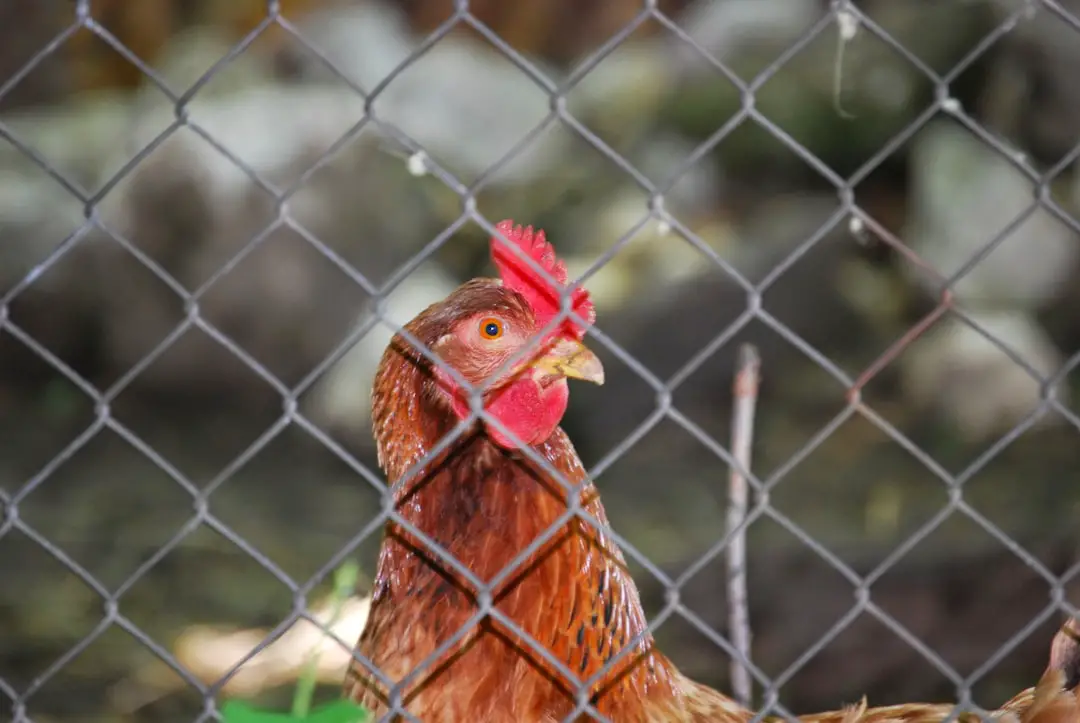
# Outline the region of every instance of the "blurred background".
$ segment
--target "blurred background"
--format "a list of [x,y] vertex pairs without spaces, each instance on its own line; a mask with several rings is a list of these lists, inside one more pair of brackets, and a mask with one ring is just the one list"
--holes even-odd
[[[1080,2],[869,0],[849,6],[824,0],[661,0],[653,16],[636,0],[473,0],[469,19],[456,18],[451,0],[283,0],[274,18],[259,0],[94,0],[85,19],[71,0],[2,0],[0,7],[0,480],[6,517],[0,528],[0,678],[17,693],[34,688],[25,712],[37,723],[195,720],[204,701],[127,629],[134,625],[174,654],[195,627],[274,628],[294,606],[287,583],[321,577],[343,546],[370,576],[381,533],[357,539],[380,505],[380,490],[341,456],[347,453],[378,475],[367,416],[370,379],[391,331],[372,322],[373,290],[393,283],[387,310],[398,324],[469,277],[491,274],[484,229],[462,216],[465,191],[490,223],[506,218],[543,227],[596,298],[599,329],[626,353],[595,344],[608,370],[605,387],[575,390],[565,425],[597,479],[614,528],[671,577],[687,576],[680,599],[716,631],[725,632],[723,537],[728,466],[704,437],[728,446],[734,359],[740,341],[755,341],[764,360],[752,469],[771,485],[768,510],[749,527],[749,588],[754,660],[768,676],[786,676],[780,699],[797,713],[832,708],[867,694],[873,704],[957,697],[957,685],[897,632],[905,629],[973,685],[975,702],[991,708],[1038,677],[1060,618],[1045,573],[1065,577],[1066,599],[1080,604],[1073,568],[1080,560],[1079,328],[1077,143],[1080,124]],[[693,678],[726,687],[726,653],[677,615],[658,629],[659,644]],[[855,587],[821,552],[872,578],[871,598],[899,627],[867,612],[851,616]],[[690,425],[655,417],[656,392],[625,362],[626,354],[675,388],[671,401]],[[289,700],[291,682],[266,680],[243,693],[266,705]],[[633,571],[650,612],[662,608],[664,586],[639,565]],[[287,422],[279,385],[294,390],[305,424]],[[101,590],[117,595],[125,625],[105,623]],[[191,492],[209,489],[208,520],[198,525]],[[762,314],[748,318],[748,284],[760,284]],[[948,297],[962,313],[942,306],[941,280],[962,273]],[[63,558],[96,578],[100,591],[69,569]]]

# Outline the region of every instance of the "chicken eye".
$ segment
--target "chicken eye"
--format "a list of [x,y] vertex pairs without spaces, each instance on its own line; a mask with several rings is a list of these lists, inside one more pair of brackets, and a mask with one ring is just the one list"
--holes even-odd
[[480,333],[483,338],[490,340],[498,339],[503,333],[503,325],[498,319],[492,318],[485,318],[480,323]]

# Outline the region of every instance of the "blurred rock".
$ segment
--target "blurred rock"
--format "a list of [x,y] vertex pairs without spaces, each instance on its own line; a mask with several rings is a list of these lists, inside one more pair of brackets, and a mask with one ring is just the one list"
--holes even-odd
[[[182,93],[191,88],[225,58],[229,60],[214,70],[209,81],[199,88],[197,98],[204,99],[208,96],[219,97],[244,90],[259,83],[266,83],[275,81],[275,68],[266,53],[244,52],[230,57],[236,46],[236,39],[223,29],[212,25],[201,25],[176,32],[157,54],[154,70],[158,79],[175,93]],[[153,101],[160,93],[156,84],[145,79],[135,88],[136,94]]]
[[[1062,285],[1075,274],[1077,261],[1080,256],[1080,239],[1069,226],[1041,206],[1028,213],[1036,203],[1036,185],[1014,163],[1026,164],[1022,153],[1015,149],[1010,159],[956,122],[945,120],[926,126],[916,138],[911,153],[911,205],[905,242],[944,279],[956,274],[1004,234],[1003,238],[965,273],[952,288],[959,301],[983,307],[1037,309],[1060,294]],[[904,268],[933,296],[937,296],[940,282],[910,264]]]
[[[901,356],[902,375],[905,392],[916,406],[935,409],[961,437],[970,443],[985,441],[1009,431],[1027,419],[1040,406],[1042,382],[1056,373],[1064,363],[1061,354],[1034,320],[1021,311],[992,311],[978,310],[965,313],[979,328],[952,316],[941,321]],[[1051,411],[1038,417],[1036,425],[1059,423],[1062,417]],[[1055,386],[1056,397],[1065,404],[1069,401],[1068,387],[1060,384]],[[1022,360],[1021,365],[997,344],[1003,346]]]
[[[114,192],[102,214],[108,226],[134,241],[190,291],[211,283],[199,300],[199,313],[273,370],[294,383],[323,360],[344,338],[368,292],[339,263],[346,262],[376,288],[434,233],[428,196],[397,159],[382,152],[372,137],[361,137],[303,183],[282,209],[240,168],[194,134],[184,131],[172,135]],[[192,111],[215,136],[263,179],[287,187],[322,160],[323,152],[361,110],[344,95],[318,89],[293,92],[266,88],[203,103]],[[177,321],[176,300],[157,280],[145,274],[145,296],[138,306],[115,294],[104,295],[115,364],[133,364],[146,353],[148,341],[164,335]],[[198,374],[209,338],[182,353],[170,353],[171,366],[154,365],[162,384],[172,385],[201,376],[200,384],[213,385],[221,376],[213,365]],[[156,297],[163,306],[159,323],[148,328],[131,317],[147,318],[149,300]],[[211,282],[236,253],[242,259],[233,270]],[[258,119],[276,118],[269,128]],[[178,209],[176,203],[186,198],[188,205]],[[248,244],[262,235],[257,247]],[[252,131],[265,126],[265,135]]]
[[680,73],[702,74],[706,72],[714,73],[701,50],[723,63],[749,51],[759,50],[764,46],[778,47],[792,42],[823,16],[823,5],[816,0],[722,0],[718,2],[697,2],[679,16],[678,23],[685,31],[692,44],[674,37],[668,38]]
[[[145,147],[154,147],[106,196],[96,210],[105,231],[92,229],[69,260],[44,271],[41,281],[20,297],[20,320],[39,338],[61,341],[76,318],[34,313],[35,308],[75,306],[94,317],[101,330],[102,354],[113,377],[139,362],[186,319],[185,299],[157,276],[164,272],[189,293],[200,289],[199,314],[287,383],[296,383],[343,340],[367,294],[334,259],[349,262],[377,286],[439,229],[432,223],[430,195],[397,158],[382,151],[377,138],[363,134],[312,173],[330,146],[363,114],[362,101],[352,94],[320,87],[298,88],[263,84],[236,87],[231,93],[198,95],[189,106],[192,119],[260,179],[284,189],[305,179],[282,209],[247,171],[195,132],[184,127],[158,139],[173,114],[172,105],[137,100],[142,113],[133,119],[120,98],[90,106],[80,103],[20,117],[12,125],[55,165],[74,169],[91,189],[111,181],[112,172]],[[40,263],[48,250],[79,226],[82,206],[47,177],[35,184],[21,185],[21,174],[36,167],[15,150],[0,177],[20,192],[0,195],[0,224],[16,242],[5,248],[5,290]],[[230,373],[218,363],[219,343],[202,333],[187,333],[143,374],[143,381],[163,389],[193,385],[238,391],[266,386],[241,365]],[[153,274],[107,233],[117,233],[158,267]],[[264,238],[247,253],[250,240]]]
[[[90,227],[69,261],[42,271],[38,265],[52,246],[81,227],[85,209],[16,148],[0,158],[0,183],[9,178],[13,191],[0,197],[0,224],[15,241],[6,248],[4,289],[33,273],[43,277],[20,301],[19,318],[65,359],[74,333],[47,310],[74,300],[99,329],[100,354],[107,380],[114,380],[163,344],[169,346],[139,378],[160,390],[189,386],[265,393],[269,390],[246,363],[226,370],[215,360],[231,342],[288,385],[298,383],[343,341],[370,292],[461,211],[457,196],[438,181],[410,176],[395,141],[369,127],[340,149],[338,140],[365,118],[365,99],[336,79],[311,53],[299,67],[300,77],[282,83],[265,55],[246,53],[225,65],[183,108],[193,127],[173,128],[178,109],[149,82],[131,98],[109,95],[26,112],[11,119],[11,128],[65,177],[87,189],[109,188],[95,210],[103,230]],[[498,53],[461,38],[446,38],[387,86],[373,105],[380,120],[400,124],[436,159],[467,175],[480,176],[550,112],[547,95],[507,62],[493,62]],[[388,79],[418,48],[394,7],[364,3],[313,14],[303,26],[305,37],[359,85],[371,89]],[[488,183],[493,188],[549,186],[576,165],[567,129],[561,127],[542,134]],[[230,48],[229,35],[208,28],[181,33],[161,56],[161,78],[172,87],[187,88]],[[671,209],[706,213],[714,192],[711,167],[693,169],[671,190]],[[672,168],[689,149],[676,135],[641,158],[646,166]],[[347,405],[360,398],[334,383],[331,398]],[[348,262],[371,282],[356,283],[338,262]],[[600,175],[613,188],[622,170],[609,166]],[[198,292],[198,319],[184,294]],[[612,96],[598,95],[592,100],[602,109]],[[274,194],[292,193],[280,210]],[[368,377],[354,368],[346,376],[358,380]],[[108,237],[117,233],[130,250]],[[202,319],[213,328],[197,329]]]
[[[493,47],[456,36],[447,37],[428,49],[409,33],[404,15],[393,5],[363,3],[312,14],[302,24],[303,37],[331,63],[336,71],[368,93],[383,85],[372,106],[377,119],[403,131],[441,164],[470,184],[511,151],[551,113],[549,94]],[[556,126],[540,134],[494,175],[499,183],[522,184],[552,171],[565,149],[566,131]],[[315,82],[334,76],[321,60],[311,58],[301,72]],[[528,61],[548,78],[560,83],[562,74],[531,57]]]

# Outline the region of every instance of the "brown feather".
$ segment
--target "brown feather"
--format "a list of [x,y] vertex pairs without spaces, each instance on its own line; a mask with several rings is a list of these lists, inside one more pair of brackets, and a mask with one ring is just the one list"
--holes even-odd
[[[490,581],[551,527],[555,533],[491,591],[492,606],[532,639],[530,643],[500,621],[487,616],[440,655],[429,661],[436,649],[450,642],[480,609],[480,591],[416,535],[397,522],[389,521],[380,553],[369,618],[356,650],[395,685],[426,663],[427,667],[402,687],[396,704],[426,723],[469,721],[537,723],[563,720],[575,710],[575,692],[580,682],[596,676],[586,695],[599,712],[614,721],[746,722],[754,716],[727,696],[684,677],[654,646],[635,585],[617,545],[605,534],[576,517],[561,522],[573,494],[578,494],[582,510],[606,527],[606,513],[569,439],[560,428],[534,450],[579,491],[571,493],[525,455],[495,446],[477,426],[426,463],[423,458],[456,423],[432,381],[431,364],[398,335],[384,354],[373,392],[373,420],[381,465],[389,475],[395,508],[402,519],[430,538],[483,582]],[[1063,683],[1076,677],[1076,645],[1059,637],[1051,663],[1038,686],[1013,698],[998,713],[1025,723],[1080,723],[1076,693],[1063,692]],[[530,314],[518,296],[492,280],[477,280],[463,286],[444,302],[430,307],[405,328],[430,349],[448,333],[455,319],[492,308],[513,316]],[[865,699],[856,706],[802,718],[809,723],[926,723],[943,720],[953,713],[952,705],[913,704],[868,709]],[[360,662],[353,662],[345,683],[344,694],[382,716],[392,708],[389,689]],[[566,671],[546,661],[537,649],[548,652]],[[960,721],[978,720],[973,714],[963,714]]]

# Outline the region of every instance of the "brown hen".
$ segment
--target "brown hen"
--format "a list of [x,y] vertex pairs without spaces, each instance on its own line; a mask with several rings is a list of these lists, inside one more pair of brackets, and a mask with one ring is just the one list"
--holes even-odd
[[[492,253],[501,278],[471,280],[412,320],[386,349],[373,386],[373,418],[379,461],[388,476],[399,521],[388,522],[378,562],[370,613],[345,684],[345,695],[390,720],[403,720],[397,709],[424,723],[545,723],[569,719],[592,720],[577,705],[576,691],[606,719],[618,722],[677,721],[749,721],[754,715],[725,695],[687,679],[654,646],[636,588],[618,547],[605,532],[606,513],[568,437],[558,425],[568,404],[567,377],[603,383],[602,365],[580,341],[595,317],[592,302],[582,288],[571,292],[572,317],[558,319],[560,290],[567,282],[567,271],[541,233],[504,221],[496,228],[513,246],[492,238]],[[1000,708],[1000,715],[1033,723],[1080,723],[1080,705],[1064,684],[1075,685],[1077,653],[1068,626],[1057,639],[1049,668],[1037,687],[1023,692]],[[856,706],[803,718],[821,723],[866,721],[919,723],[947,719],[955,706],[922,704],[867,708],[865,701]],[[483,386],[484,420],[470,421],[469,396],[461,382]],[[601,525],[600,529],[567,512],[575,495],[582,511]],[[571,493],[544,468],[548,465],[576,489]],[[439,444],[464,421],[464,431],[449,444]],[[438,365],[413,345],[414,340],[442,361]],[[490,600],[470,577],[490,587]],[[523,552],[525,561],[509,568]]]

